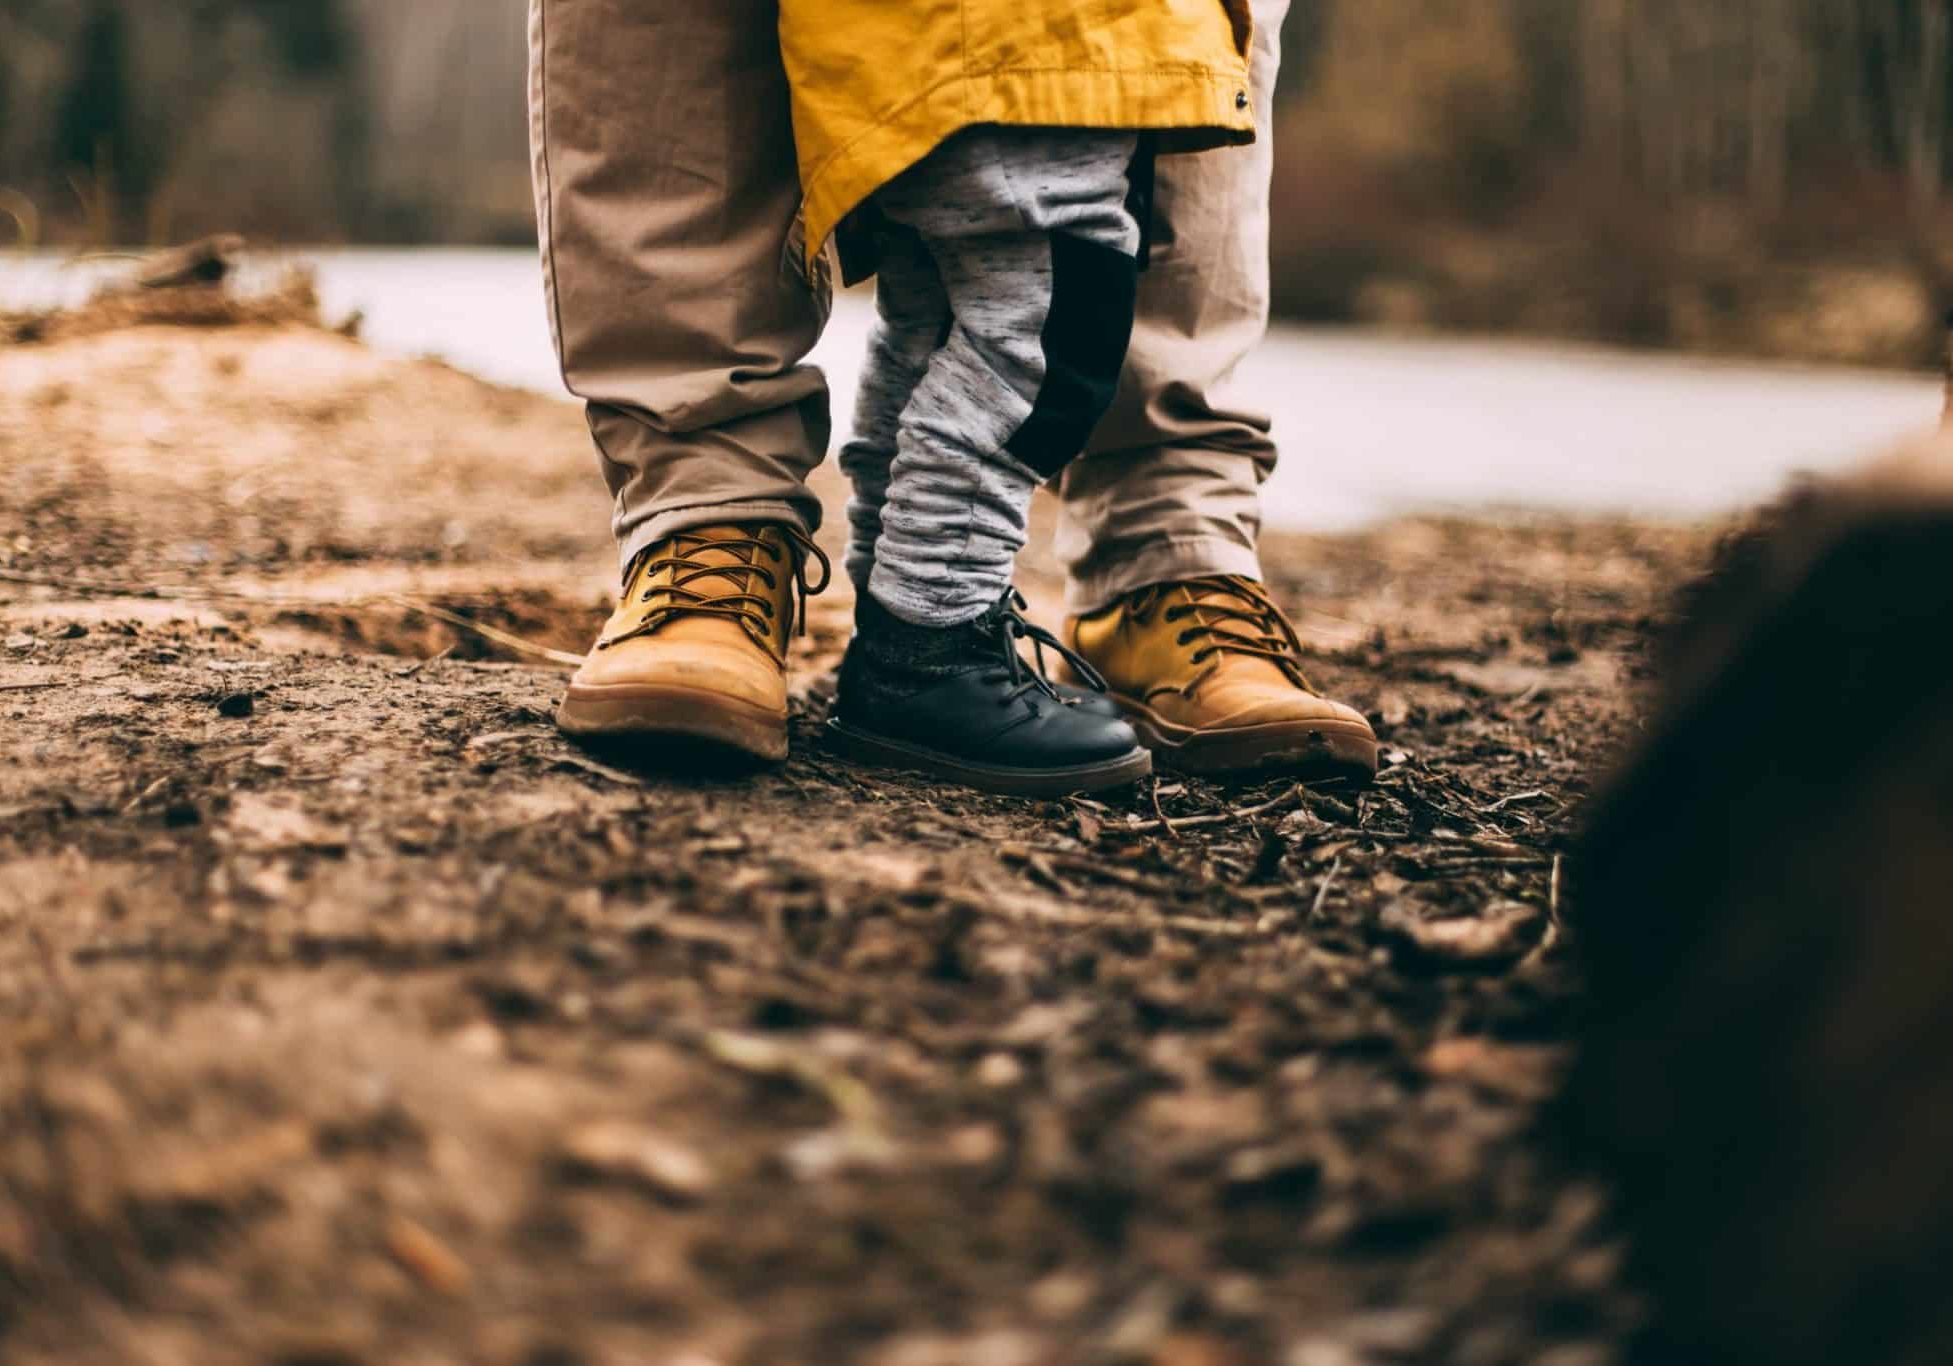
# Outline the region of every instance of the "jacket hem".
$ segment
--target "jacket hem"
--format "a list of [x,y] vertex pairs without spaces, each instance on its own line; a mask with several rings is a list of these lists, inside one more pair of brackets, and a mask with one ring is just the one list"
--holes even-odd
[[1241,69],[1218,71],[1211,68],[1013,69],[951,78],[901,106],[871,128],[855,137],[807,175],[805,186],[806,248],[810,268],[842,220],[897,174],[914,165],[959,130],[980,125],[1150,130],[1163,133],[1160,152],[1189,152],[1254,142],[1257,134],[1245,63]]

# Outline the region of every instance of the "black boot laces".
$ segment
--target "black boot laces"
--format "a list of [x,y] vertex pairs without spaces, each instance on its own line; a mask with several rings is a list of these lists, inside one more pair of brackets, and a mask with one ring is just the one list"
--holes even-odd
[[[999,700],[999,706],[1009,706],[1032,694],[1040,694],[1061,705],[1075,705],[1075,701],[1065,698],[1051,681],[1045,651],[1053,651],[1087,687],[1102,694],[1108,690],[1108,682],[1083,656],[1063,643],[1055,634],[1025,617],[1029,603],[1014,587],[1003,597],[983,624],[995,630],[1004,658],[1005,667],[985,675],[986,682],[1007,685],[1011,690]],[[1016,646],[1020,640],[1032,643],[1035,664],[1027,663]]]

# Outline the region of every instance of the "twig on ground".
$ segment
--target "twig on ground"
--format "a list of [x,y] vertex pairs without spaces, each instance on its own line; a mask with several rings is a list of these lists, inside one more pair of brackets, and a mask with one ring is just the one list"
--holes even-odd
[[625,786],[640,787],[644,785],[643,779],[626,771],[603,764],[572,752],[564,752],[554,756],[557,761]]
[[[1207,883],[1195,888],[1152,877],[1072,852],[1037,848],[1020,844],[999,845],[999,853],[1006,862],[1032,868],[1034,863],[1050,875],[1062,880],[1067,874],[1084,881],[1104,883],[1165,904],[1197,898],[1211,904],[1217,901],[1254,908],[1255,897],[1225,884]],[[1099,926],[1121,923],[1146,928],[1170,927],[1196,933],[1237,935],[1248,931],[1234,922],[1168,915],[1154,917],[1135,915],[1120,919],[1116,914],[1096,911],[1080,912],[1074,921],[1055,911],[1037,915],[1060,923]],[[1079,894],[1067,885],[1062,894],[1076,900]]]
[[1513,794],[1486,805],[1479,806],[1477,810],[1482,814],[1496,814],[1512,806],[1538,801],[1552,802],[1557,805],[1557,800],[1544,790],[1531,790]]
[[384,1237],[384,1245],[393,1258],[426,1289],[448,1298],[457,1298],[465,1294],[473,1282],[473,1275],[466,1261],[434,1233],[418,1223],[397,1215],[389,1221]]
[[435,654],[396,671],[395,676],[403,679],[414,677],[431,665],[443,661],[453,654],[457,646],[452,644]]
[[[1272,800],[1253,806],[1219,813],[1168,819],[1162,814],[1157,821],[1109,827],[1117,833],[1136,834],[1149,833],[1163,829],[1173,832],[1247,820],[1270,814],[1287,805],[1299,801],[1306,790],[1302,784],[1296,784]],[[1159,811],[1158,800],[1154,796],[1155,811]]]
[[1548,924],[1541,939],[1518,966],[1521,971],[1530,970],[1542,962],[1559,944],[1563,936],[1563,924],[1560,911],[1562,891],[1563,854],[1554,854],[1548,890]]
[[1536,854],[1514,855],[1497,854],[1485,855],[1462,855],[1448,856],[1440,852],[1438,856],[1421,865],[1429,872],[1454,872],[1477,868],[1546,868],[1550,861],[1543,855]]
[[0,581],[25,586],[51,588],[86,596],[112,596],[142,598],[183,595],[199,591],[187,588],[181,590],[75,579],[65,579],[5,570],[0,570]]
[[134,811],[168,784],[169,778],[165,776],[155,780],[148,785],[124,806],[120,814],[126,815]]
[[9,822],[44,813],[60,813],[63,809],[60,803],[23,803],[0,806],[0,822]]
[[1163,831],[1171,836],[1176,830],[1174,823],[1165,816],[1160,800],[1159,789],[1159,780],[1157,776],[1149,787],[1149,793],[1156,820],[1149,828],[1158,831]]
[[1052,864],[1048,856],[1035,850],[1027,850],[1022,861],[1028,874],[1047,889],[1060,895],[1070,895],[1072,890]]
[[[1064,872],[1156,896],[1169,897],[1175,893],[1171,886],[1153,878],[1082,855],[1042,849],[1020,844],[1003,844],[998,851],[1005,861],[1021,865],[1054,880],[1060,880]],[[1062,886],[1053,890],[1070,891]]]
[[754,1035],[727,1030],[711,1030],[697,1037],[694,1045],[706,1056],[730,1069],[753,1075],[791,1080],[825,1098],[843,1121],[861,1133],[885,1140],[887,1129],[881,1102],[868,1085],[852,1074],[810,1050]]
[[382,600],[406,610],[428,616],[452,626],[470,631],[518,652],[574,669],[584,663],[582,656],[538,645],[523,638],[416,599],[395,595],[386,595]]
[[1310,910],[1309,920],[1314,921],[1320,916],[1328,894],[1341,871],[1342,859],[1340,853],[1333,860],[1318,889]]
[[1440,850],[1447,844],[1457,844],[1481,854],[1496,858],[1524,859],[1545,858],[1541,851],[1508,840],[1477,836],[1462,836],[1439,841]]
[[1248,938],[1260,935],[1256,922],[1224,920],[1192,916],[1077,909],[1052,902],[992,893],[981,900],[958,897],[949,904],[976,914],[1056,927],[1098,930],[1112,929],[1161,930],[1220,938]]

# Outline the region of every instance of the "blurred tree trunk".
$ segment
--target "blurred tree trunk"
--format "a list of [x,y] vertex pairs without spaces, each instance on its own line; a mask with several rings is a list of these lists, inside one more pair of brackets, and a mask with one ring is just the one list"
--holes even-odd
[[1626,181],[1631,173],[1628,99],[1629,77],[1628,0],[1589,0],[1579,8],[1579,38],[1583,101],[1582,154],[1616,182]]
[[124,12],[114,4],[100,0],[89,9],[77,40],[78,55],[75,74],[59,104],[54,127],[54,153],[74,194],[79,198],[89,238],[103,245],[117,237],[124,225],[119,201],[123,192],[144,201],[153,185],[154,168],[139,133],[131,102],[130,37]]
[[1953,304],[1953,263],[1946,252],[1942,224],[1948,145],[1949,83],[1953,78],[1947,63],[1953,55],[1953,19],[1948,0],[1871,0],[1871,18],[1867,28],[1878,49],[1883,100],[1892,142],[1905,183],[1910,247],[1915,264],[1942,314]]
[[1793,69],[1798,63],[1792,0],[1759,0],[1750,72],[1747,182],[1751,203],[1772,218],[1782,210],[1788,189],[1791,98],[1801,82]]
[[526,15],[520,3],[484,6],[477,0],[349,0],[370,61],[365,76],[369,118],[388,155],[368,168],[372,193],[368,230],[383,238],[447,238],[472,231],[507,236],[526,229],[530,219],[525,82],[527,55]]
[[[1863,228],[1836,235],[1838,254],[1872,256],[1906,247],[1921,263],[1948,254],[1940,248],[1952,127],[1953,0],[1296,0],[1288,31],[1287,115],[1308,129],[1317,151],[1376,174],[1427,211],[1484,227],[1558,188],[1587,185],[1618,207],[1640,197],[1675,233],[1712,206],[1724,224],[1783,225],[1785,210],[1815,204],[1816,224],[1863,212]],[[385,240],[514,240],[528,231],[524,21],[520,0],[0,0],[0,185],[72,225],[77,191],[122,197],[125,235],[146,220],[187,232],[241,225],[311,235]],[[1553,211],[1570,216],[1578,191],[1560,193]],[[1946,293],[1944,264],[1932,264],[1935,291]]]

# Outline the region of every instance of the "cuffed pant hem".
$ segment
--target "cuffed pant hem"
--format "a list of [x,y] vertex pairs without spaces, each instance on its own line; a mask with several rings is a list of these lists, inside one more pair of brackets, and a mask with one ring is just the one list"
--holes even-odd
[[734,523],[763,522],[786,524],[811,537],[818,525],[810,522],[805,509],[785,500],[752,500],[671,508],[655,514],[635,524],[620,536],[620,573],[628,573],[630,565],[648,548],[678,533],[704,526],[716,526]]
[[879,568],[870,578],[870,595],[891,614],[910,625],[941,629],[947,629],[981,619],[995,604],[995,599],[985,602],[980,600],[945,603],[932,596],[903,591],[899,586],[886,581]]
[[1159,583],[1183,579],[1227,575],[1261,579],[1261,568],[1256,550],[1216,535],[1152,541],[1142,549],[1119,556],[1104,567],[1067,579],[1066,610],[1077,616],[1100,610],[1128,593]]

